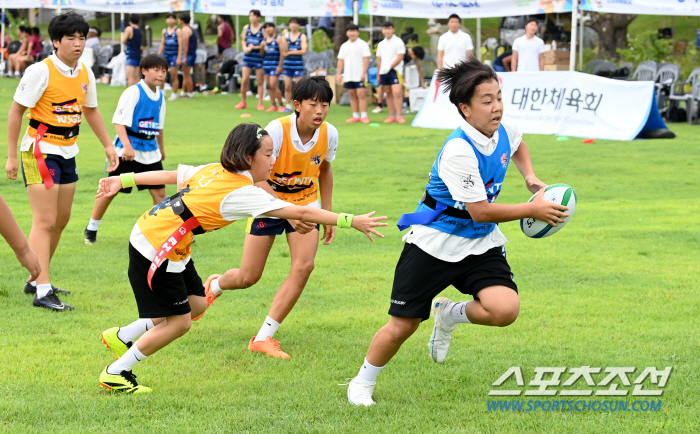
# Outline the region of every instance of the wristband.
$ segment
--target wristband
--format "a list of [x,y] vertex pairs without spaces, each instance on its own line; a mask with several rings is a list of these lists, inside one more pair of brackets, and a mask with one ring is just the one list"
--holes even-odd
[[120,174],[120,179],[122,184],[122,188],[127,188],[136,186],[135,177],[135,173],[131,172],[132,173],[126,173]]
[[352,214],[340,213],[338,218],[337,225],[338,228],[351,228],[352,226],[352,222],[354,215]]

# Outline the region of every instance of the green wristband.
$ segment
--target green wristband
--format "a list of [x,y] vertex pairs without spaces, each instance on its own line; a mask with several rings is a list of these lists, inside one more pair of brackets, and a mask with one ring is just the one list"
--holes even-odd
[[135,173],[131,172],[132,173],[124,173],[120,174],[120,179],[122,184],[122,188],[127,188],[136,186],[135,177]]
[[337,223],[337,227],[340,228],[351,228],[352,226],[352,222],[354,215],[352,214],[340,213],[339,216]]

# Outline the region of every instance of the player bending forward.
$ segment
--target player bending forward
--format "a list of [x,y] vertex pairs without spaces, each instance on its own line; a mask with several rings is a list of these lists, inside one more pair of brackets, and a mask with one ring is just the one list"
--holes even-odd
[[[533,193],[547,186],[535,176],[528,149],[516,125],[502,121],[503,107],[497,74],[472,57],[452,68],[440,70],[439,79],[464,120],[447,139],[433,164],[425,194],[415,213],[402,216],[398,227],[414,225],[404,239],[406,243],[396,268],[392,292],[389,322],[376,333],[358,375],[349,383],[348,400],[355,405],[374,405],[372,395],[377,376],[404,343],[431,314],[431,305],[435,323],[429,346],[433,360],[441,364],[447,356],[452,332],[458,324],[476,324],[502,327],[513,323],[518,316],[520,301],[503,246],[506,240],[496,223],[532,217],[555,225],[568,215],[563,206],[546,202],[541,193],[533,202],[515,205],[495,204],[511,158],[524,178],[528,189]],[[473,301],[454,302],[444,297],[431,300],[451,284],[462,293],[475,297]]]
[[223,289],[233,288],[228,284],[247,269],[231,269],[222,276],[214,275],[203,285],[190,256],[193,234],[200,234],[222,228],[238,220],[261,215],[357,229],[372,239],[371,234],[382,236],[373,228],[387,224],[379,222],[387,217],[372,217],[373,213],[353,217],[349,214],[337,214],[317,208],[296,206],[273,197],[253,183],[268,180],[274,161],[272,139],[257,124],[240,124],[229,134],[221,154],[221,162],[196,167],[180,165],[176,171],[159,171],[130,174],[101,179],[97,197],[111,197],[121,189],[137,185],[178,184],[179,193],[167,198],[140,217],[133,229],[130,238],[128,275],[137,303],[140,319],[126,327],[109,329],[102,334],[104,340],[119,359],[105,368],[100,375],[100,384],[110,389],[130,393],[150,393],[151,389],[137,383],[131,370],[136,364],[185,334],[190,329],[192,319],[198,319]]

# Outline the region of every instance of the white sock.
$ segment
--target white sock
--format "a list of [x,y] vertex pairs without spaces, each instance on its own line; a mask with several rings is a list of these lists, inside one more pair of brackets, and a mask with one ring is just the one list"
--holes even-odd
[[89,223],[87,227],[87,230],[93,231],[97,231],[101,222],[101,220],[95,220],[91,218]]
[[449,315],[450,321],[454,324],[461,324],[465,323],[467,324],[471,324],[471,322],[468,318],[466,314],[466,307],[469,302],[459,302],[454,305],[450,311]]
[[14,74],[15,76],[19,76],[20,75],[20,71],[15,71]]
[[187,94],[183,91],[181,91],[180,94],[180,96],[184,96]]
[[36,288],[37,286],[37,285],[36,281],[32,281],[28,283],[30,284],[30,285]]
[[364,363],[359,372],[357,378],[370,382],[375,382],[378,375],[386,366],[378,367],[374,366],[368,362],[365,357]]
[[37,289],[36,294],[37,298],[41,298],[46,296],[52,289],[50,282],[49,284],[45,284],[37,285]]
[[214,295],[219,296],[223,291],[218,284],[219,278],[218,278],[214,280],[213,280],[210,285],[211,290]]
[[148,357],[144,355],[139,351],[136,343],[128,349],[126,353],[115,362],[106,368],[109,374],[116,375],[120,374],[123,371],[131,371],[136,364]]
[[291,104],[286,104],[286,108],[290,110],[291,110]]
[[194,94],[193,92],[189,92],[187,95],[191,98],[195,95]]
[[361,112],[361,118],[363,118],[367,117],[367,112]]
[[278,322],[268,316],[267,316],[259,332],[256,336],[254,342],[263,341],[268,337],[273,338],[275,333],[278,329],[280,325]]
[[126,344],[130,342],[134,342],[140,337],[147,331],[154,327],[153,319],[145,318],[141,318],[124,327],[120,327],[117,336],[120,340]]
[[352,114],[353,118],[359,118],[360,116],[359,112],[353,112]]

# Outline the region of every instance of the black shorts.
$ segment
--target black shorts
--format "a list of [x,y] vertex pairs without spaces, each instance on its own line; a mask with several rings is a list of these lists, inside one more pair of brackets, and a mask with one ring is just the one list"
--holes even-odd
[[479,290],[492,286],[499,285],[511,288],[517,293],[517,287],[512,278],[512,274],[501,247],[493,248],[480,255],[470,255],[458,262],[446,262],[432,256],[413,244],[406,243],[396,267],[391,297],[391,306],[388,313],[393,316],[405,318],[420,318],[424,321],[429,318],[431,310],[431,302],[438,294],[451,285],[464,294],[470,295],[477,299]]
[[[151,171],[163,170],[163,166],[161,161],[150,164],[144,164],[131,160],[132,161],[123,160],[120,156],[119,161],[119,165],[116,170],[112,172],[108,172],[108,176],[118,176],[124,173],[141,173]],[[147,189],[164,189],[166,185],[138,185],[136,186],[139,191]],[[131,193],[133,187],[120,189],[118,193]]]
[[[284,233],[291,233],[296,231],[286,219],[268,218],[254,218],[256,219],[249,218],[246,232],[252,235],[259,236],[266,236],[270,235],[274,236],[283,234]],[[320,225],[316,224],[316,229],[319,230]]]
[[165,260],[154,274],[151,282],[152,290],[148,283],[147,278],[151,262],[129,243],[129,264],[128,275],[137,304],[140,318],[157,318],[190,313],[191,309],[187,297],[191,295],[205,297],[205,290],[201,279],[197,273],[192,258],[188,263],[184,271],[180,273],[170,273],[166,271],[169,261]]

